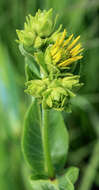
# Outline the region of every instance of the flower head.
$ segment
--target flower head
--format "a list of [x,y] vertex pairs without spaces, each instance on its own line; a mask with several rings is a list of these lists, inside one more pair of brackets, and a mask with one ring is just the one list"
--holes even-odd
[[40,103],[42,102],[43,107],[47,109],[51,109],[52,108],[56,110],[62,111],[63,110],[67,111],[71,111],[71,98],[75,96],[75,90],[82,85],[79,82],[79,76],[76,75],[76,76],[71,75],[71,76],[66,77],[62,79],[61,78],[55,79],[51,81],[47,78],[40,80],[33,80],[26,83],[27,89],[24,91],[26,92],[34,96],[34,97],[39,99]]
[[60,68],[66,67],[76,61],[81,59],[83,56],[79,54],[83,51],[83,49],[81,43],[78,43],[77,45],[78,39],[79,41],[80,36],[79,36],[73,40],[73,34],[71,35],[66,39],[65,38],[67,33],[65,29],[64,31],[61,36],[61,37],[57,39],[54,45],[52,45],[51,49],[50,47],[50,52],[52,59],[53,64],[58,66]]

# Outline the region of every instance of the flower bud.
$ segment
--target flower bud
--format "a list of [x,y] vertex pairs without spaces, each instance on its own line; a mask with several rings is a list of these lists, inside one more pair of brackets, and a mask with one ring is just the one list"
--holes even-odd
[[35,32],[28,31],[22,30],[18,30],[16,31],[19,39],[18,42],[24,45],[25,46],[29,47],[33,45],[35,40],[36,36]]
[[55,88],[50,89],[52,88],[50,88],[47,90],[46,91],[44,94],[43,105],[44,108],[53,108],[53,109],[62,111],[64,109],[64,105],[66,101],[66,96],[67,94],[65,90],[61,87],[57,87]]
[[41,37],[37,36],[34,43],[34,48],[40,48],[45,45],[46,41],[46,39],[42,39]]
[[28,87],[25,91],[27,93],[37,98],[41,98],[42,97],[42,93],[46,88],[46,83],[42,80],[30,80],[32,81],[28,81],[26,84],[27,88]]
[[50,36],[53,31],[55,25],[56,19],[56,17],[54,21],[53,16],[53,10],[51,9],[48,11],[44,10],[42,13],[41,10],[38,10],[38,11],[35,16],[34,18],[34,22],[33,25],[34,23],[36,33],[41,37],[46,37]]
[[26,83],[26,85],[29,87],[24,91],[39,99],[45,109],[50,109],[52,108],[56,110],[60,110],[60,111],[64,110],[68,112],[72,111],[71,110],[71,97],[72,99],[75,95],[74,90],[79,86],[80,88],[81,84],[79,82],[79,76],[75,76],[71,75],[73,76],[68,76],[64,78],[60,78],[51,80],[48,78],[47,78],[40,80],[33,80]]
[[[50,82],[46,91],[44,91],[43,96],[43,107],[48,109],[49,108],[53,108],[53,109],[61,111],[64,110],[67,112],[70,112],[71,110],[71,98],[75,97],[74,90],[79,83],[79,87],[80,86],[78,78],[74,79],[76,77],[74,76],[70,77],[66,77],[63,79],[60,78],[58,79],[53,80],[51,83]],[[65,78],[65,82],[64,80]]]
[[43,96],[43,94],[46,90],[48,86],[49,82],[49,79],[47,78],[40,80],[32,80],[25,83],[25,84],[27,88],[25,91],[27,93],[33,96],[34,97],[40,99],[38,100],[42,100]]
[[62,28],[62,25],[60,25],[58,29],[51,35],[49,39],[50,43],[54,43],[53,42],[55,43],[58,38],[59,40],[60,36],[61,38],[62,32],[60,32]]
[[[26,21],[24,25],[24,30],[18,30],[16,31],[18,36],[19,40],[16,40],[20,43],[28,47],[33,46],[35,48],[39,48],[43,46],[41,45],[43,45],[48,41],[49,44],[54,39],[56,39],[57,31],[55,33],[53,37],[52,38],[52,39],[46,38],[49,37],[51,35],[54,29],[54,27],[56,23],[56,19],[57,18],[53,19],[53,11],[51,8],[49,11],[43,10],[45,11],[38,10],[38,11],[34,17],[30,15],[26,17]],[[58,32],[60,30],[59,28]],[[44,39],[45,38],[47,39]]]

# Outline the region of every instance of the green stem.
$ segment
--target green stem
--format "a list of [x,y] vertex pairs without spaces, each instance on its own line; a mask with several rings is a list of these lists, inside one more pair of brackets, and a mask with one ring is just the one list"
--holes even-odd
[[43,109],[42,108],[43,116],[42,114],[43,118],[42,116],[43,120],[42,132],[43,142],[44,151],[45,165],[45,169],[48,174],[49,177],[52,178],[54,177],[54,169],[52,163],[50,149],[49,145],[48,132],[48,111]]

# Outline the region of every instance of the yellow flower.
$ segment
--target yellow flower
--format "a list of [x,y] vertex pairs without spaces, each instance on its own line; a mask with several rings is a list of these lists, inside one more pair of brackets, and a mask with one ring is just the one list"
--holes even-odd
[[52,46],[50,51],[53,63],[53,64],[58,66],[59,67],[65,67],[71,64],[76,61],[81,59],[83,56],[79,54],[83,51],[83,49],[81,43],[76,44],[78,41],[80,37],[81,36],[79,36],[73,40],[72,41],[73,37],[73,34],[69,36],[70,37],[65,40],[67,32],[66,31],[65,29],[64,31],[61,36],[61,37],[57,39],[55,44],[53,45]]

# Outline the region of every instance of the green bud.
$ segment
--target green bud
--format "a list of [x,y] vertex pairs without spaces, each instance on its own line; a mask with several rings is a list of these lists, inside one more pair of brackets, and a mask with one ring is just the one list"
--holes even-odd
[[33,45],[35,40],[36,36],[35,32],[28,31],[22,30],[16,30],[17,34],[19,39],[18,42],[26,46],[28,46],[28,47]]
[[82,86],[82,83],[79,83],[79,80],[80,76],[79,75],[75,75],[75,76],[71,74],[71,76],[65,77],[62,79],[62,83],[63,87],[67,88],[71,90],[74,88],[75,89],[76,89]]
[[46,91],[46,85],[47,81],[41,80],[33,80],[26,82],[26,86],[29,87],[24,91],[27,93],[37,98],[41,98],[42,97],[42,93],[43,93],[45,89]]
[[55,88],[50,88],[47,90],[46,91],[44,94],[43,105],[44,108],[53,108],[53,109],[62,111],[64,108],[64,104],[66,101],[66,97],[67,93],[66,92],[62,87],[57,87]]
[[48,78],[47,78],[40,80],[33,80],[29,82],[28,82],[25,84],[29,87],[24,91],[30,94],[36,98],[40,98],[39,99],[42,103],[43,107],[46,109],[50,109],[52,108],[56,110],[60,110],[60,111],[64,110],[68,112],[72,111],[71,110],[71,97],[72,99],[75,95],[75,93],[74,92],[77,87],[80,86],[79,80],[79,76],[75,76],[71,75],[73,76],[69,76],[62,79],[63,78],[59,78],[57,79],[51,80]]
[[60,25],[58,29],[59,30],[57,30],[53,33],[49,39],[50,43],[53,42],[51,43],[55,43],[58,38],[59,40],[62,34],[62,32],[60,32],[62,28],[62,25]]
[[45,44],[47,40],[48,39],[42,39],[41,37],[37,36],[35,40],[34,47],[35,48],[40,48],[45,45]]
[[[56,79],[49,83],[48,88],[43,94],[43,107],[48,109],[49,108],[53,108],[53,109],[61,111],[64,110],[68,112],[72,111],[71,110],[71,98],[75,96],[74,92],[73,94],[73,89],[72,89],[70,84],[70,87],[68,83],[70,82],[68,78],[69,77],[66,77],[68,82],[67,81],[67,86],[65,85],[64,87],[64,83],[63,79],[59,78],[60,79]],[[72,82],[73,84],[73,79]],[[78,84],[78,81],[77,82]]]
[[41,37],[46,37],[50,36],[54,29],[54,27],[56,23],[56,19],[57,18],[53,19],[53,10],[51,9],[48,11],[44,10],[43,12],[40,10],[39,9],[34,18],[34,24],[33,22],[35,29],[36,33]]
[[[54,29],[56,23],[56,19],[57,18],[53,19],[53,11],[51,8],[49,11],[43,10],[45,11],[38,10],[38,11],[34,17],[30,15],[26,17],[26,21],[24,25],[24,30],[18,30],[16,31],[18,36],[19,40],[16,40],[20,43],[27,47],[33,46],[35,48],[39,48],[46,44],[44,43],[48,43],[48,45],[55,37],[56,33],[57,35],[57,30],[52,38],[54,38],[52,39],[47,38],[48,37],[51,35]],[[46,38],[46,39],[44,39],[42,38]]]

